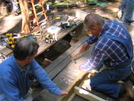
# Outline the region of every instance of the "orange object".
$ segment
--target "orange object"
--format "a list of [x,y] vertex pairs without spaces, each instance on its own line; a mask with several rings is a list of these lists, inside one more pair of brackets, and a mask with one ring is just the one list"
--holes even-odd
[[3,2],[2,1],[1,6],[5,6],[5,3]]
[[35,26],[34,28],[33,26],[33,30],[35,30],[39,28],[39,26]]
[[[43,14],[46,20],[47,18],[48,20],[46,13],[47,12],[44,7],[43,0],[37,0],[40,2],[37,4],[41,6],[41,12],[39,12],[37,13],[36,9],[35,9],[37,5],[35,4],[35,0],[29,0],[31,1],[31,5],[32,9],[31,8],[32,12],[32,15],[34,15],[32,19],[32,24],[33,22],[32,26],[34,23],[34,19],[35,21],[37,26],[39,27],[40,25],[39,19],[37,15],[41,13],[43,13]],[[34,29],[33,28],[33,30],[34,30]]]

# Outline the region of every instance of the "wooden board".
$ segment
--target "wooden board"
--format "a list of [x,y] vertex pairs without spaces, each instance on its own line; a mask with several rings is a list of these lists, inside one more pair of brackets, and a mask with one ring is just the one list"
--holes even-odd
[[[106,100],[101,98],[101,97],[95,95],[79,87],[75,86],[74,91],[74,93],[88,100],[93,101],[106,101]],[[70,101],[72,101],[71,99]]]
[[[54,61],[48,66],[47,65],[47,70],[48,74],[52,80],[52,81],[56,83],[59,88],[63,89],[67,89],[75,79],[80,73],[79,67],[80,65],[81,64],[89,57],[92,49],[92,47],[90,48],[91,49],[82,54],[81,58],[78,60],[76,60],[77,63],[72,62],[69,55],[72,54],[76,54],[79,50],[81,47],[83,41],[83,44],[88,37],[86,36],[84,36],[82,40],[81,38],[77,43],[72,46],[72,47],[74,47],[69,49],[58,58]],[[36,101],[56,101],[58,98],[58,96],[56,96],[52,94],[51,94],[47,91],[45,89],[33,100]],[[51,69],[50,71],[48,70]]]
[[[112,98],[106,94],[96,91],[93,90],[93,89],[90,91],[86,89],[85,91],[85,87],[88,86],[89,86],[89,79],[96,74],[92,72],[95,70],[93,70],[89,72],[81,72],[74,81],[66,90],[67,90],[69,94],[65,96],[59,97],[57,101],[76,101],[80,98],[81,98],[81,101],[86,101],[84,100],[89,101],[109,101],[107,100],[113,101],[117,101],[113,98]],[[86,84],[84,83],[87,82]],[[79,95],[79,98],[78,97]]]
[[86,72],[80,72],[78,76],[77,74],[77,76],[73,81],[66,89],[66,92],[67,90],[69,94],[65,96],[60,97],[56,100],[59,101],[65,101],[73,99],[73,98],[75,95],[74,93],[73,95],[74,89],[75,86],[79,86],[81,83],[83,79],[83,77],[84,79],[86,75],[87,77],[86,73],[87,74]]
[[[66,29],[62,29],[60,33],[57,35],[59,41],[61,39],[74,30],[78,28],[80,28],[78,27],[82,24],[78,25],[75,25],[71,27]],[[44,44],[41,44],[38,50],[38,52],[36,56],[40,55],[42,53],[56,43],[56,41],[50,44],[46,43],[45,42],[44,40]],[[48,33],[44,33],[42,34],[46,34]]]
[[76,44],[72,46],[65,52],[55,60],[49,65],[45,68],[46,71],[51,79],[52,79],[59,73],[71,62],[72,62],[71,58],[70,57],[71,54],[76,54],[79,50],[80,46],[85,42],[85,40],[89,37],[85,35],[86,36],[84,36],[76,43],[74,43]]
[[[39,46],[38,53],[35,55],[38,56],[49,48],[56,43],[56,41],[50,44],[45,42],[45,40],[43,39],[37,39],[37,43],[38,41],[40,48]],[[69,28],[65,29],[62,30],[58,35],[58,40],[62,39],[64,37],[72,31],[78,28],[80,28],[78,27],[82,24],[78,25],[75,25]],[[6,47],[4,48],[1,50],[0,49],[0,53],[1,53],[6,56],[10,55],[11,53],[12,55],[12,50]],[[44,35],[49,34],[45,31],[44,31],[43,35],[46,36]],[[47,29],[43,29],[45,30]]]
[[[75,85],[76,86],[81,85],[81,79],[86,76],[85,73],[86,72],[81,72],[79,69],[80,64],[82,64],[85,60],[89,58],[94,45],[91,46],[89,50],[83,53],[81,57],[76,60],[76,63],[75,63],[70,59],[69,55],[73,55],[77,53],[79,53],[78,52],[82,45],[88,37],[87,36],[83,36],[79,41],[70,48],[58,58],[49,65],[46,70],[47,70],[48,74],[54,83],[56,83],[59,88],[62,89],[66,89],[70,93],[65,97],[70,98],[67,96],[70,96],[71,93],[70,92],[74,92]],[[65,99],[64,100],[61,98],[63,97],[59,97],[48,92],[47,90],[43,89],[39,95],[37,95],[33,101],[64,101],[69,101]],[[84,95],[83,94],[78,97],[77,91],[81,89],[76,89],[76,94],[71,96],[70,101],[78,101],[76,100],[80,98],[82,99],[79,101],[88,101],[85,99],[89,98]],[[103,94],[97,92],[97,93],[98,94],[93,97],[91,97],[92,100],[90,101],[94,101],[94,99],[103,99],[103,98],[99,98],[98,96]],[[92,93],[94,94],[94,91],[91,93],[88,93],[89,96],[92,96]],[[109,98],[111,100],[107,95],[105,95],[106,96],[105,98]],[[85,97],[86,98],[81,98],[83,97]],[[113,98],[112,101],[114,101]],[[62,99],[62,100],[58,100],[61,99]],[[50,72],[49,70],[50,68]],[[66,96],[62,96],[64,97]],[[96,95],[96,92],[95,93]]]
[[6,47],[2,49],[1,48],[0,53],[6,56],[10,55],[11,53],[12,55],[13,50],[10,49]]

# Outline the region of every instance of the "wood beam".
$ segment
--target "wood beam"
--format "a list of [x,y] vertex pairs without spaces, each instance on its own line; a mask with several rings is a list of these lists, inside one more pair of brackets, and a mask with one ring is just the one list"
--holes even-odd
[[20,7],[22,16],[22,25],[21,32],[23,32],[23,34],[26,34],[30,32],[30,25],[29,21],[30,23],[29,16],[29,11],[28,7],[27,0],[19,0]]

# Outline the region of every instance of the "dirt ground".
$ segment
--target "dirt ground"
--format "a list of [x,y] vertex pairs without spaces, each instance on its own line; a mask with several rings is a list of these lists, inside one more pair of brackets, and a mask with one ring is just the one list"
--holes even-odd
[[[88,7],[76,8],[87,12],[99,14],[102,16],[107,18],[119,20],[117,17],[118,6],[120,5],[120,2],[108,2],[108,5],[103,6],[93,5],[89,5]],[[14,14],[9,14],[11,15],[8,15],[0,19],[0,26],[1,24],[0,29],[0,34],[11,33],[19,33],[21,30],[21,23],[22,19],[21,18],[21,14],[17,16],[12,15]],[[59,12],[61,12],[60,10]]]

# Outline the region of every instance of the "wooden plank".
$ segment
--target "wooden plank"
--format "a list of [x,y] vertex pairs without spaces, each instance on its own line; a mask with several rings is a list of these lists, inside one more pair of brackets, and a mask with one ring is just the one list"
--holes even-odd
[[57,99],[57,101],[67,101],[69,99],[67,98],[71,98],[69,97],[73,94],[74,90],[74,87],[79,85],[83,79],[86,75],[88,73],[84,72],[80,72],[78,76],[76,76],[76,79],[67,87],[66,92],[67,90],[69,94],[65,96],[62,96]]
[[29,18],[29,14],[28,9],[27,0],[19,0],[19,3],[22,17],[22,24],[21,31],[24,31],[24,35],[25,34],[30,32],[30,27]]
[[[60,74],[59,74],[54,78],[53,82],[57,84],[58,87],[60,87],[60,89],[64,89],[68,88],[68,87],[73,81],[80,73],[80,71],[76,66],[75,68],[74,63],[69,64]],[[39,100],[39,97],[40,98],[42,98],[43,96],[44,100],[45,101],[57,101],[55,100],[59,98],[58,97],[49,93],[49,92],[44,89],[44,90],[41,91],[41,95],[40,93],[34,100],[35,101],[37,101],[37,98],[38,100],[38,101],[41,101],[43,100]],[[51,97],[51,98],[48,97],[52,96]],[[65,100],[60,100],[63,101]],[[73,68],[75,69],[72,69]],[[44,97],[45,96],[47,97]]]
[[[45,40],[43,39],[37,39],[38,42],[40,47],[39,47],[37,55],[36,53],[36,58],[38,56],[49,48],[56,43],[56,41],[50,44],[45,42]],[[78,25],[75,25],[71,27],[66,29],[67,30],[63,29],[58,35],[58,40],[60,40],[61,39],[74,30],[78,28],[76,27],[78,27],[82,24]],[[3,55],[7,56],[11,54],[12,54],[12,50],[6,47],[7,48],[4,48],[1,50],[0,51]],[[48,32],[44,31],[43,35],[48,34],[46,33]],[[45,28],[44,30],[46,30]]]
[[103,99],[85,90],[79,87],[75,86],[74,89],[74,93],[88,100],[93,101],[107,101]]
[[86,36],[84,36],[76,43],[72,46],[65,52],[55,60],[49,65],[45,68],[46,71],[49,75],[52,80],[53,78],[53,77],[59,73],[61,70],[62,72],[62,68],[63,70],[71,61],[72,63],[71,57],[70,59],[70,54],[72,54],[76,53],[76,50],[80,50],[77,48],[80,47],[85,41],[88,37],[89,36],[84,35]]
[[[101,101],[105,100],[103,101],[109,100],[107,99],[114,101],[116,100],[112,98],[108,95],[100,92],[98,92],[93,90],[91,91],[86,91],[83,89],[80,88],[84,88],[83,87],[83,85],[85,81],[90,79],[91,75],[93,76],[94,74],[94,72],[92,71],[89,72],[84,75],[84,76],[80,74],[81,75],[77,76],[78,78],[75,79],[74,82],[70,85],[69,86],[66,90],[70,93],[69,94],[65,96],[59,97],[57,101],[69,101],[67,100],[71,101],[69,100],[72,99],[72,95],[75,94],[77,95],[74,96],[74,100],[75,98],[76,100],[77,101],[77,97],[76,96],[78,95],[82,97],[83,99],[83,100],[80,101],[86,101],[84,99],[86,99],[92,101]],[[74,89],[76,85],[80,90],[76,92],[75,93]],[[79,80],[75,82],[75,80],[77,80],[79,78],[80,78],[82,79],[79,79]],[[96,96],[94,96],[91,95],[95,95]],[[89,96],[93,96],[92,97],[91,97]],[[99,99],[104,99],[102,100]],[[58,80],[57,82],[59,82]],[[78,93],[80,94],[77,94]]]
[[50,43],[52,44],[46,43],[43,39],[42,43],[43,42],[45,43],[41,44],[38,50],[38,54],[37,52],[36,57],[38,56],[49,48],[57,42]]
[[6,47],[2,49],[1,48],[0,53],[6,56],[10,55],[11,53],[12,55],[13,50],[10,49]]
[[78,95],[84,99],[86,99],[92,101],[104,101],[104,99],[99,97],[99,96],[93,94],[93,93],[86,91],[83,89],[81,89],[82,86],[84,82],[89,76],[90,75],[91,77],[92,73],[93,72],[89,73],[91,72],[86,73],[88,72],[81,72],[70,86],[66,89],[69,93],[69,94],[65,96],[59,97],[57,101],[74,101],[71,99],[74,99],[76,95]]
[[[72,100],[76,94],[74,92],[69,98],[67,101],[72,101]],[[60,101],[61,101],[61,100],[60,99]]]
[[[70,28],[65,29],[67,30],[63,29],[62,29],[60,33],[57,35],[58,39],[59,40],[66,36],[68,34],[72,31],[74,30],[79,26],[81,25],[75,25]],[[40,45],[39,50],[38,48],[38,52],[36,56],[40,55],[42,53],[56,43],[56,41],[50,44],[49,44],[44,41],[44,44]],[[46,34],[45,32],[44,34]]]
[[74,99],[73,97],[72,101],[90,101],[86,99],[81,97],[82,96],[80,96],[76,94],[75,93]]
[[[87,52],[88,53],[90,54],[91,53],[91,50],[86,51],[83,55],[84,56],[84,58],[82,58],[82,60],[78,61],[78,63],[75,64],[74,62],[72,62],[70,58],[64,58],[64,57],[67,57],[68,55],[70,55],[70,54],[76,54],[78,50],[79,51],[79,48],[81,48],[81,46],[82,44],[80,44],[81,42],[79,39],[78,43],[75,44],[78,44],[78,46],[77,45],[75,46],[75,45],[73,45],[74,46],[74,49],[73,48],[70,48],[71,50],[70,50],[70,53],[67,52],[68,50],[65,52],[66,54],[63,54],[60,57],[63,57],[63,58],[58,58],[55,60],[59,62],[58,64],[54,61],[52,63],[55,62],[55,64],[57,64],[57,65],[55,65],[53,64],[53,66],[50,64],[49,66],[46,67],[50,67],[50,65],[54,68],[57,67],[57,69],[54,69],[52,70],[53,71],[53,73],[51,74],[51,71],[50,74],[48,74],[52,80],[53,79],[53,82],[55,82],[59,88],[60,87],[61,89],[67,89],[69,86],[74,81],[75,78],[77,78],[77,76],[80,74],[79,65],[86,60],[85,59],[86,59],[84,54]],[[41,94],[38,95],[34,100],[34,101],[37,101],[38,98],[38,101],[41,101],[41,100],[39,100],[39,98],[41,98],[43,93],[44,94],[43,98],[44,98],[44,101],[46,100],[46,101],[56,101],[56,99],[58,99],[58,97],[49,93],[49,92],[46,91],[45,89],[41,91]],[[64,69],[62,69],[62,72],[60,72],[59,73],[57,71],[59,71],[58,68],[60,68],[61,69],[61,68],[64,68]],[[85,38],[83,42],[85,41],[85,39],[89,38],[87,36],[84,36]],[[57,75],[54,76],[53,74],[54,73],[54,71],[56,72],[55,74]],[[51,96],[51,99],[48,97],[47,96]],[[64,58],[64,62],[62,63],[63,59]],[[69,63],[65,63],[65,62],[69,62]],[[64,64],[64,65],[60,65],[60,64]],[[44,98],[44,96],[46,96],[46,98]],[[68,61],[70,59],[70,62]],[[48,68],[49,70],[50,68]],[[66,55],[66,56],[63,56]],[[58,66],[61,66],[61,67]],[[74,50],[72,51],[72,50]],[[65,64],[67,64],[65,65]],[[62,66],[64,66],[62,67]],[[87,56],[87,55],[86,55]]]
[[[53,80],[53,82],[55,82],[59,88],[60,87],[62,89],[67,89],[73,82],[78,76],[79,75],[81,71],[79,69],[80,64],[84,62],[87,58],[84,57],[85,55],[88,56],[86,55],[91,53],[91,50],[89,50],[85,52],[81,58],[80,61],[79,61],[75,64],[72,62],[71,62],[62,70],[63,71],[59,73]],[[60,100],[63,101],[67,101],[65,100]],[[76,75],[75,73],[76,71]],[[54,99],[53,101],[55,101]]]
[[[67,88],[66,91],[68,91],[69,94],[65,96],[60,97],[57,99],[57,101],[68,101],[69,98],[70,98],[71,95],[74,93],[74,88],[75,86],[80,86],[83,83],[83,80],[87,79],[88,76],[89,76],[89,74],[91,74],[90,72],[84,72],[84,71],[81,71],[80,73],[77,73],[76,77],[75,78],[73,78],[74,81],[71,84],[69,84]],[[62,83],[64,85],[64,87],[67,87],[65,86],[66,84],[64,84],[62,82],[59,82]],[[58,83],[59,81],[56,80],[57,82],[56,83]],[[62,88],[62,89],[65,89],[65,88]],[[69,66],[70,68],[71,66]],[[74,68],[76,68],[75,66]],[[60,77],[58,77],[60,79]],[[70,72],[71,70],[69,71]],[[64,72],[64,71],[61,71]],[[76,69],[75,69],[76,70]],[[67,71],[67,70],[66,71]],[[64,73],[63,74],[64,74]],[[71,74],[71,73],[70,73]],[[71,75],[70,75],[71,76]],[[68,78],[69,79],[69,78]],[[53,80],[54,81],[54,80]],[[61,80],[60,80],[61,81]]]

